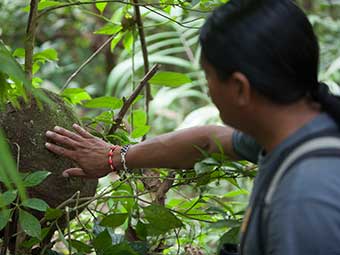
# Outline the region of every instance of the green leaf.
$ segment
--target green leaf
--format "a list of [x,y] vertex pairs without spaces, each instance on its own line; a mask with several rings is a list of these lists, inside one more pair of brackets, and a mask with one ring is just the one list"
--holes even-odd
[[62,92],[61,96],[66,98],[73,104],[82,104],[80,103],[85,100],[89,100],[93,99],[91,97],[86,90],[79,88],[67,88]]
[[13,52],[12,56],[13,54],[13,57],[18,57],[22,58],[25,57],[25,49],[23,48],[18,48]]
[[41,236],[39,238],[33,237],[27,240],[27,238],[23,243],[22,242],[20,246],[25,248],[30,249],[35,245],[41,242],[47,235],[51,229],[51,227],[46,227],[41,230]]
[[125,32],[119,32],[111,42],[110,48],[111,52],[113,52],[116,46],[120,41],[125,34]]
[[143,126],[140,126],[134,129],[132,133],[131,132],[131,137],[133,138],[137,138],[141,137],[149,132],[149,131],[151,127],[147,125]]
[[27,176],[24,180],[24,185],[27,187],[33,187],[38,185],[46,179],[51,173],[52,172],[44,171],[36,171]]
[[159,72],[153,76],[149,81],[150,84],[166,86],[173,87],[177,87],[192,82],[190,78],[186,75],[181,73],[173,72]]
[[[47,8],[57,6],[61,4],[60,2],[52,1],[41,1],[38,5],[38,11],[40,11]],[[30,6],[26,6],[26,7],[22,9],[23,11],[28,12],[30,11]]]
[[202,175],[210,172],[213,171],[216,166],[215,165],[207,164],[203,162],[197,162],[196,164],[195,162],[194,169],[197,175]]
[[123,42],[124,49],[130,54],[131,54],[133,43],[134,39],[133,34],[132,32],[128,32],[125,36]]
[[10,190],[5,192],[1,194],[0,195],[0,207],[4,207],[12,203],[17,197],[17,191],[15,190]]
[[11,54],[7,49],[4,44],[0,41],[0,63],[1,63],[0,67],[0,71],[5,73],[12,77],[16,77],[18,80],[22,81],[28,86],[30,85],[28,81],[25,76],[25,74],[22,68],[17,61],[13,58]]
[[122,107],[123,103],[124,102],[120,99],[113,97],[106,96],[102,97],[99,97],[85,102],[83,106],[87,108],[103,108],[118,109]]
[[147,236],[147,230],[146,226],[143,222],[139,221],[138,222],[136,226],[136,233],[139,239],[140,238],[142,240],[146,240]]
[[117,245],[112,246],[104,251],[104,255],[139,255],[139,254],[130,247],[128,243],[124,242]]
[[51,48],[52,49],[47,49],[33,55],[33,60],[36,61],[40,60],[47,61],[57,61],[58,59],[58,54],[56,50]]
[[35,237],[39,238],[41,234],[41,226],[39,220],[36,218],[31,214],[23,210],[19,209],[19,219],[20,225],[24,232],[33,237]]
[[[11,190],[12,188],[12,182],[16,185],[20,195],[21,199],[25,199],[26,195],[25,188],[19,173],[18,173],[15,162],[12,157],[10,149],[6,141],[6,139],[1,129],[0,130],[0,152],[1,150],[0,157],[0,174],[1,182],[3,182],[7,188],[7,189]],[[4,65],[0,65],[0,70],[1,68]],[[1,43],[0,41],[0,45],[1,47]]]
[[[181,221],[168,209],[162,206],[158,205],[152,205],[147,207],[143,208],[144,213],[146,218],[150,224],[152,228],[147,229],[157,230],[159,232],[155,234],[163,234],[167,232],[172,229],[182,227],[183,225]],[[148,234],[154,234],[149,232],[148,230]]]
[[7,224],[10,218],[11,212],[11,210],[7,209],[3,209],[5,210],[0,211],[0,230],[2,230]]
[[114,120],[113,119],[114,113],[111,111],[107,111],[103,112],[99,115],[96,118],[95,116],[95,121],[99,122],[103,122],[108,124],[112,124]]
[[97,251],[102,251],[106,249],[108,247],[112,245],[112,239],[106,228],[105,230],[99,233],[97,237],[93,240],[93,245]]
[[52,220],[60,218],[63,214],[63,211],[61,209],[53,208],[47,208],[45,215],[45,219],[48,220]]
[[22,206],[30,208],[41,211],[45,212],[49,206],[46,202],[40,199],[34,198],[30,198],[32,199],[28,199],[22,202]]
[[104,226],[113,228],[117,227],[121,225],[126,221],[128,214],[126,213],[118,213],[116,214],[112,214],[105,217],[104,217],[100,223],[101,226]]
[[140,109],[136,110],[134,110],[133,113],[133,123],[135,127],[140,126],[144,126],[146,124],[147,120],[147,116],[146,112]]
[[101,14],[103,13],[107,5],[107,3],[96,3],[96,5],[95,3],[96,7]]
[[248,191],[244,189],[241,189],[233,191],[227,193],[227,194],[224,195],[224,197],[233,197],[241,195],[249,195],[249,191]]
[[115,34],[121,30],[121,26],[119,25],[114,24],[110,23],[108,23],[106,24],[98,30],[93,33],[98,34],[113,35]]
[[87,254],[91,253],[92,250],[91,246],[88,245],[80,241],[72,239],[70,242],[72,247],[76,249],[79,252],[83,252]]

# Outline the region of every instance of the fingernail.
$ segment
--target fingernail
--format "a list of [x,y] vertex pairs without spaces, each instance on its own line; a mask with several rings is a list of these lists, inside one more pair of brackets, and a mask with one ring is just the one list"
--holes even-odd
[[45,143],[46,148],[47,147],[50,147],[51,144],[49,143]]
[[64,177],[69,177],[69,174],[67,172],[63,172],[62,175]]
[[54,132],[48,131],[46,132],[46,136],[50,136],[54,134],[52,133]]
[[75,128],[80,126],[76,125],[78,124],[73,124],[73,128],[74,126]]
[[56,131],[58,131],[62,129],[58,126],[55,126],[54,129]]

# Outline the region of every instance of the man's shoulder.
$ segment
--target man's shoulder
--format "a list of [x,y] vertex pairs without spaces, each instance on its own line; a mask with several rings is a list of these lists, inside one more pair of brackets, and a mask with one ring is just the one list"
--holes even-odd
[[340,155],[334,155],[336,154],[319,157],[311,157],[303,159],[292,166],[283,177],[274,196],[274,200],[285,198],[284,201],[288,198],[292,201],[300,202],[307,199],[318,200],[323,200],[329,198],[340,197]]

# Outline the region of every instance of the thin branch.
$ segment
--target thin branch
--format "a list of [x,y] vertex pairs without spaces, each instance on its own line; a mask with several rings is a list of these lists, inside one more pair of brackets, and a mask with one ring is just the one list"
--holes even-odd
[[102,50],[115,38],[120,31],[117,32],[117,33],[109,37],[94,53],[78,68],[67,80],[63,86],[61,90],[62,91],[67,88],[71,81],[87,66]]
[[38,4],[39,0],[31,0],[30,4],[30,8],[29,17],[26,30],[25,47],[25,71],[27,79],[31,82],[32,80],[33,58],[33,53],[35,41],[36,32],[37,26],[37,22]]
[[[149,69],[149,63],[147,47],[145,37],[144,28],[139,6],[137,5],[139,4],[138,0],[133,0],[135,13],[136,17],[136,22],[138,27],[138,31],[141,45],[142,52],[144,65],[144,74],[148,73]],[[151,100],[152,100],[150,88],[150,84],[149,86],[148,82],[145,86],[145,107],[147,119],[146,125],[149,121],[149,105]],[[144,134],[143,139],[144,141],[146,137]]]
[[128,110],[136,98],[140,93],[144,87],[148,82],[155,74],[158,70],[160,65],[156,64],[150,70],[144,77],[143,79],[128,99],[124,102],[123,106],[118,114],[116,119],[114,120],[114,124],[109,131],[108,135],[115,133],[115,132],[118,128],[122,122],[123,119]]
[[170,178],[165,180],[164,180],[159,187],[155,195],[154,203],[160,204],[164,206],[165,201],[166,193],[171,189],[174,182],[174,179],[176,175],[176,171],[170,171],[167,178]]
[[[192,29],[199,29],[202,27],[191,27],[189,26],[183,25],[183,23],[179,22],[174,19],[167,16],[159,12],[154,10],[147,6],[143,6],[143,7],[156,14],[173,22],[182,27]],[[189,23],[191,22],[191,21],[187,22],[184,23]],[[196,19],[192,21],[198,20]]]

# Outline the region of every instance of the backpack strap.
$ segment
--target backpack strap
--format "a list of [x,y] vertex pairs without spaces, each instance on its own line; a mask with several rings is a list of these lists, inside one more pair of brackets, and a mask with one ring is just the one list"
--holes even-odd
[[315,156],[340,156],[340,137],[332,136],[326,136],[322,137],[318,137],[304,142],[294,149],[289,154],[280,164],[278,169],[274,175],[267,189],[267,192],[264,198],[263,205],[260,210],[260,218],[259,222],[260,232],[260,244],[263,254],[266,254],[265,243],[265,239],[268,221],[268,209],[272,201],[274,195],[280,183],[284,176],[292,167],[296,163],[303,159]]
[[302,144],[292,151],[281,164],[278,169],[271,181],[265,198],[265,204],[266,206],[270,204],[272,200],[274,194],[282,178],[288,169],[296,162],[302,157],[316,151],[334,149],[340,149],[340,137],[329,136],[327,137],[319,137],[308,141]]

